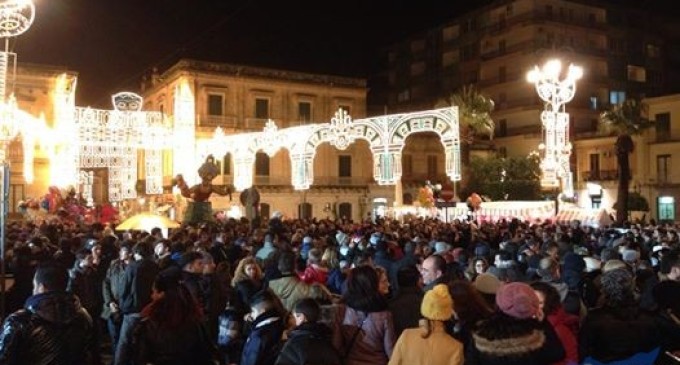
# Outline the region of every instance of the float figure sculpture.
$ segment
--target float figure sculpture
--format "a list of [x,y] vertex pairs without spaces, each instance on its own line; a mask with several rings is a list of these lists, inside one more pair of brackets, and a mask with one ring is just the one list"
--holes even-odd
[[213,155],[208,155],[204,163],[198,168],[198,173],[201,179],[200,183],[190,187],[188,185],[184,179],[182,174],[178,174],[175,179],[174,185],[178,187],[182,196],[190,200],[187,207],[183,220],[185,224],[193,224],[214,221],[212,209],[212,205],[209,199],[213,193],[224,196],[228,195],[231,202],[232,197],[232,189],[212,184],[213,179],[219,175],[219,169],[215,163]]

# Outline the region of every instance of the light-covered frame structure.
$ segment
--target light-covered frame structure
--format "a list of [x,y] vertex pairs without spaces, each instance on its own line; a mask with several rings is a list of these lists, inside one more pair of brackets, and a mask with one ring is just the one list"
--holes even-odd
[[57,112],[56,129],[60,138],[55,144],[55,151],[52,157],[53,175],[53,184],[60,186],[75,185],[83,185],[81,191],[85,199],[91,200],[92,188],[82,184],[86,181],[92,182],[92,179],[83,179],[82,169],[108,168],[108,192],[110,201],[118,201],[137,197],[136,185],[138,177],[138,150],[144,150],[146,194],[162,194],[163,188],[162,153],[173,146],[173,126],[160,112],[145,112],[141,110],[143,100],[141,96],[130,92],[122,92],[111,96],[115,110],[106,110],[77,107],[73,105],[75,85],[62,85],[58,83]]
[[539,97],[545,102],[545,107],[540,116],[544,135],[544,142],[540,147],[543,151],[543,156],[540,167],[542,171],[541,186],[546,187],[560,187],[559,180],[562,180],[562,192],[568,196],[573,196],[573,178],[570,165],[570,158],[572,150],[572,146],[569,140],[569,114],[565,112],[565,104],[572,100],[576,92],[576,81],[582,77],[582,68],[574,65],[569,65],[566,76],[561,79],[562,66],[560,60],[550,60],[541,69],[537,66],[527,74],[527,80],[534,84]]
[[373,156],[373,176],[379,185],[392,185],[397,183],[402,177],[401,155],[407,137],[411,134],[421,132],[433,132],[438,134],[444,147],[446,159],[445,164],[446,173],[452,181],[459,181],[461,177],[459,124],[457,106],[433,110],[403,114],[398,114],[354,120],[342,109],[338,110],[330,123],[315,124],[279,129],[273,121],[269,120],[263,131],[236,135],[226,135],[219,127],[215,132],[212,139],[201,143],[197,146],[200,158],[212,153],[224,155],[231,153],[234,164],[234,186],[239,192],[253,185],[253,166],[257,151],[263,151],[271,157],[284,147],[289,151],[292,166],[291,183],[296,190],[308,190],[314,181],[313,162],[317,147],[323,143],[329,143],[342,151],[359,139],[367,141]]

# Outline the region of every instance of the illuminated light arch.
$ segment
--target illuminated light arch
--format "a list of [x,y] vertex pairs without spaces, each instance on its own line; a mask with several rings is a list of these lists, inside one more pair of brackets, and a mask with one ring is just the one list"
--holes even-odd
[[444,146],[446,155],[446,172],[453,182],[461,179],[460,162],[460,146],[458,112],[456,107],[440,109],[411,113],[399,114],[356,120],[352,120],[343,109],[339,109],[330,123],[309,125],[278,129],[273,121],[269,120],[263,131],[236,135],[226,135],[219,127],[215,132],[213,138],[199,146],[199,154],[203,157],[212,151],[224,155],[230,153],[234,161],[234,187],[239,191],[249,188],[253,181],[253,167],[256,152],[263,149],[270,157],[283,148],[288,149],[291,162],[291,183],[296,190],[304,190],[309,188],[313,182],[313,162],[318,146],[325,142],[343,151],[358,139],[367,140],[373,155],[375,181],[381,185],[394,185],[401,179],[401,153],[409,134],[423,132],[434,132],[439,135]]
[[[447,176],[453,181],[459,181],[461,177],[460,154],[460,136],[457,107],[451,107],[442,109],[412,113],[400,116],[397,120],[389,122],[388,147],[388,152],[393,155],[392,160],[399,164],[399,168],[393,170],[399,174],[393,177],[393,183],[397,181],[401,178],[401,154],[405,145],[406,138],[412,134],[422,132],[434,132],[439,136],[445,151],[445,168]],[[398,145],[398,152],[396,149]]]

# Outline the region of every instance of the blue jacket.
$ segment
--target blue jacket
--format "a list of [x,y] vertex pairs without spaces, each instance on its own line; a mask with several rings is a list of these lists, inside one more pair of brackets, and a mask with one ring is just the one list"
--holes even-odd
[[241,359],[240,365],[274,365],[282,347],[282,337],[285,326],[283,320],[276,311],[272,310],[264,313],[257,317],[252,324],[252,330],[244,346]]

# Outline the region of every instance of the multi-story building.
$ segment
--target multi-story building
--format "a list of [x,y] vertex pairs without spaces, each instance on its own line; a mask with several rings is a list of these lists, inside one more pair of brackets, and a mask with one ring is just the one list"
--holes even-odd
[[[632,172],[631,189],[645,198],[650,206],[649,217],[664,221],[675,221],[677,217],[677,205],[680,194],[680,173],[671,168],[673,159],[680,159],[680,93],[665,96],[643,99],[648,106],[648,118],[655,121],[653,126],[634,137],[635,149],[629,160]],[[618,172],[615,150],[616,136],[595,136],[579,139],[575,144],[577,160],[576,166],[579,179],[588,187],[582,191],[581,200],[585,206],[612,206],[616,200]]]
[[[575,98],[565,106],[570,116],[570,136],[575,145],[572,157],[572,172],[576,167],[576,161],[589,161],[587,156],[576,156],[588,145],[612,145],[601,151],[599,176],[576,173],[574,187],[585,192],[586,182],[595,180],[615,181],[617,167],[612,153],[613,141],[598,132],[599,114],[613,105],[631,97],[646,97],[663,95],[677,91],[680,59],[673,47],[678,33],[673,24],[639,9],[629,9],[613,3],[558,0],[498,0],[443,24],[412,36],[386,49],[383,58],[384,70],[370,80],[369,113],[398,112],[429,108],[464,85],[472,84],[495,101],[496,108],[492,118],[497,122],[493,147],[502,156],[521,156],[537,149],[542,137],[540,118],[543,105],[534,88],[525,78],[529,70],[551,58],[561,59],[564,64],[571,63],[583,66],[584,76],[578,83]],[[601,207],[612,209],[605,201]]]
[[[180,83],[189,84],[193,96],[196,140],[209,140],[219,126],[226,135],[262,131],[270,118],[280,128],[316,123],[328,123],[339,108],[345,109],[354,120],[365,117],[367,87],[364,79],[329,76],[228,64],[207,62],[184,59],[161,73],[156,72],[143,81],[144,110],[162,112],[171,117],[175,108],[174,91]],[[346,150],[340,151],[328,145],[321,145],[314,158],[315,182],[309,190],[295,191],[291,185],[291,163],[288,151],[282,150],[271,158],[263,152],[256,155],[254,170],[254,184],[261,193],[261,213],[267,217],[274,211],[279,211],[291,217],[321,217],[337,215],[357,219],[367,213],[374,198],[393,200],[393,189],[378,187],[374,182],[371,155],[367,144],[360,142],[352,145]],[[222,174],[215,179],[215,184],[232,185],[234,181],[233,160],[231,155],[217,156]],[[223,199],[213,197],[214,207],[222,207],[229,204]],[[168,185],[173,172],[165,170],[164,174]],[[186,156],[171,156],[172,160],[186,158]]]

